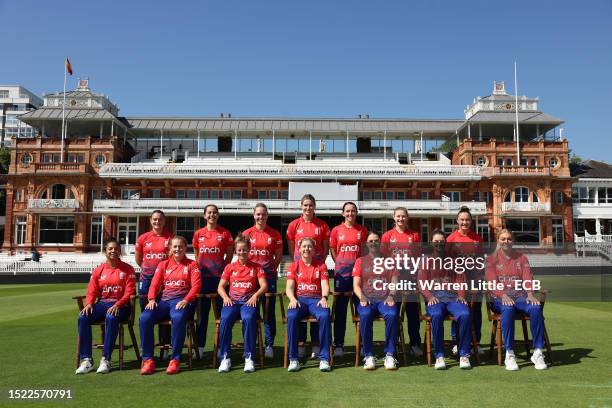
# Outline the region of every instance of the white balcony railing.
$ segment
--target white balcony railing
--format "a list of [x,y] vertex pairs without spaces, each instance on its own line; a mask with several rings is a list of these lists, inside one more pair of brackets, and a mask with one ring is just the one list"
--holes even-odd
[[28,199],[28,210],[66,210],[73,211],[79,208],[79,202],[75,199]]
[[251,164],[238,161],[218,162],[214,164],[192,162],[178,163],[110,163],[103,166],[100,170],[99,175],[104,178],[131,179],[138,178],[161,179],[170,178],[241,178],[250,177],[254,178],[285,179],[319,179],[323,178],[346,179],[378,179],[382,178],[393,179],[448,179],[477,180],[481,178],[479,166],[448,165],[401,165],[397,163],[359,165],[350,162],[344,163],[327,163],[323,161],[306,164],[284,164],[280,162],[271,160],[268,165],[260,164]]
[[502,212],[522,212],[543,213],[547,213],[551,211],[551,207],[549,202],[544,203],[534,202],[503,202],[502,205]]
[[[185,214],[201,215],[205,206],[210,203],[217,205],[221,213],[230,214],[251,214],[256,203],[262,200],[200,200],[150,199],[128,200],[105,200],[94,200],[93,211],[98,213],[109,214],[124,214],[147,215],[156,209],[160,209],[170,215]],[[361,215],[390,215],[394,207],[403,206],[407,208],[411,216],[455,216],[461,206],[467,206],[476,215],[484,214],[486,210],[486,202],[456,202],[429,200],[408,200],[404,201],[358,201],[357,204]],[[272,215],[292,215],[301,213],[299,201],[280,200],[264,200]],[[345,201],[333,201],[317,200],[317,214],[324,215],[338,215]]]

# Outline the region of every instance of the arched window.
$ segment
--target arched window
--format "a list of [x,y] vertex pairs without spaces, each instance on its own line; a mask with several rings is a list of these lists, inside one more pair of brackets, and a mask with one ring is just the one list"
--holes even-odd
[[529,189],[526,187],[518,187],[514,190],[515,194],[515,198],[514,202],[529,202]]
[[71,189],[67,186],[63,184],[54,184],[48,188],[42,193],[41,198],[44,199],[73,199],[75,198],[74,194]]

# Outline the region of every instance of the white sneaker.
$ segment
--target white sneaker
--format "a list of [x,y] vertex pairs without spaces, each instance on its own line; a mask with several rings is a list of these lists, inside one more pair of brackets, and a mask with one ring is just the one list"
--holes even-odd
[[518,371],[519,369],[514,352],[512,350],[508,350],[506,353],[505,358],[505,369],[509,371]]
[[535,369],[539,370],[543,370],[548,368],[546,363],[544,359],[544,356],[541,349],[535,349],[533,354],[531,357],[531,361],[534,363]]
[[423,355],[423,353],[420,347],[415,345],[412,345],[410,349],[410,353],[414,355],[416,357],[422,357]]
[[340,358],[344,356],[344,352],[343,347],[339,346],[339,347],[334,348],[334,357],[336,358]]
[[85,374],[93,370],[94,368],[92,364],[90,359],[87,358],[82,360],[80,365],[76,370],[75,374],[79,375],[81,374]]
[[319,367],[320,371],[324,372],[328,372],[331,371],[331,367],[328,361],[326,360],[320,360]]
[[386,370],[396,370],[397,368],[397,360],[391,355],[387,355],[384,360],[384,366]]
[[265,351],[265,358],[271,359],[274,358],[273,346],[266,346]]
[[471,367],[470,361],[468,356],[463,356],[461,357],[460,358],[460,364],[459,364],[461,369],[470,369]]
[[365,358],[365,360],[363,368],[366,370],[375,370],[376,366],[376,361],[375,357],[371,356],[369,356]]
[[320,347],[318,346],[313,346],[312,348],[311,359],[315,359],[318,358],[320,350]]
[[288,368],[289,373],[290,372],[296,372],[300,370],[300,364],[298,360],[290,360]]
[[298,356],[300,359],[304,357],[305,355],[305,346],[298,346]]
[[223,358],[220,364],[218,371],[219,373],[228,372],[230,371],[231,367],[231,359],[226,357],[227,358]]
[[445,370],[446,368],[445,360],[444,357],[437,357],[436,360],[434,367],[437,370]]
[[251,373],[255,371],[255,366],[253,361],[251,358],[247,358],[245,359],[244,372],[249,373]]
[[458,354],[458,346],[456,345],[455,344],[452,348],[452,355],[455,356]]
[[477,347],[477,353],[480,355],[484,355],[485,353],[481,346],[479,344]]
[[108,360],[104,357],[102,357],[99,364],[97,371],[98,374],[104,374],[109,373],[111,369],[110,365],[110,361]]

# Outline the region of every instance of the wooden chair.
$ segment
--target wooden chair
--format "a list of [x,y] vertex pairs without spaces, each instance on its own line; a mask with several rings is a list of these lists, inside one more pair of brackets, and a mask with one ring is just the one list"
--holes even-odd
[[[288,368],[288,353],[289,347],[288,343],[287,322],[287,316],[284,305],[284,297],[287,296],[283,293],[274,293],[269,295],[278,297],[278,302],[281,313],[281,320],[285,326],[284,345],[284,368]],[[300,320],[300,323],[318,323],[318,320],[313,315],[309,315],[304,318]],[[333,367],[334,363],[334,353],[333,342],[330,342],[330,366]],[[304,346],[311,344],[307,340],[304,344]]]
[[[124,361],[124,351],[127,349],[133,348],[137,359],[140,364],[141,358],[137,341],[133,327],[134,326],[135,312],[135,302],[136,296],[132,295],[130,298],[131,313],[127,321],[120,322],[119,327],[119,333],[118,337],[119,345],[118,349],[119,355],[119,369],[122,370]],[[95,323],[94,326],[99,326],[101,330],[101,342],[92,344],[92,348],[99,349],[104,349],[105,321],[103,318],[101,321]],[[79,313],[83,310],[86,296],[76,296],[71,298],[77,301]],[[80,345],[80,336],[77,335],[76,358],[76,367],[78,368],[80,361],[80,355],[79,351]],[[129,335],[130,335],[132,341],[132,345],[125,345],[124,326],[127,326]]]
[[[422,314],[422,307],[419,299],[418,307],[419,321],[425,321],[425,339],[426,351],[425,356],[429,367],[432,367],[432,341],[431,337],[432,335],[431,316],[426,313]],[[478,343],[475,332],[475,330],[472,326],[471,332],[472,338],[472,352],[475,357],[477,364],[480,364],[480,357],[478,353]],[[448,313],[444,320],[453,322],[455,320],[452,314]],[[444,344],[451,347],[454,345],[453,341],[445,340]],[[424,301],[428,301],[423,297]],[[457,343],[459,343],[459,339],[457,339]],[[459,358],[459,354],[457,354],[457,358]],[[457,337],[459,334],[457,331]]]
[[[196,345],[196,324],[200,319],[200,310],[201,306],[200,304],[202,295],[198,295],[196,299],[194,316],[186,321],[187,359],[188,368],[192,369],[192,361],[194,353],[196,358],[200,359],[199,351]],[[159,348],[159,358],[161,359],[163,355],[163,351],[171,352],[172,348],[172,344],[166,343],[162,343],[162,339],[160,337],[159,343],[155,343],[154,348]],[[159,326],[168,326],[168,332],[171,333],[171,328],[172,324],[171,319],[166,319],[155,323]],[[147,299],[147,295],[145,294],[139,296],[142,298]]]
[[[488,320],[492,322],[491,331],[490,349],[489,354],[491,359],[493,356],[493,348],[495,343],[497,349],[497,355],[498,365],[502,366],[502,345],[501,322],[501,314],[493,312],[492,307],[492,301],[487,293],[486,305],[487,309]],[[523,313],[515,313],[515,321],[520,321],[522,326],[523,336],[523,340],[515,340],[515,343],[522,343],[525,348],[527,358],[529,359],[530,355],[530,346],[531,342],[528,335],[527,323],[530,319],[528,315]],[[548,358],[551,366],[554,363],[551,346],[545,325],[544,316],[543,317],[543,335]],[[546,290],[540,290],[540,301],[542,312],[543,313],[546,297],[550,291]]]
[[[352,319],[355,326],[356,333],[355,344],[355,368],[360,367],[361,363],[361,347],[360,318],[357,312],[355,302],[349,301]],[[403,362],[404,366],[407,366],[406,343],[405,344],[403,318],[405,315],[405,308],[403,300],[400,307],[399,326],[398,328],[400,340],[398,345],[399,350],[402,354]],[[336,292],[340,296],[352,296],[353,292]],[[374,322],[384,322],[384,317],[379,315],[374,318]],[[384,346],[385,342],[383,341],[374,341],[373,346]]]
[[[202,296],[210,299],[212,304],[215,318],[215,329],[212,364],[213,368],[216,368],[219,341],[221,316],[221,311],[217,309],[216,298],[220,295],[216,294],[206,294]],[[264,369],[264,349],[262,325],[262,320],[259,315],[256,318],[257,345],[260,363],[260,367]],[[236,342],[231,345],[231,347],[241,348],[245,347],[243,342]],[[268,298],[266,296],[264,310],[265,316],[267,316]],[[242,319],[238,319],[236,323],[242,323]]]

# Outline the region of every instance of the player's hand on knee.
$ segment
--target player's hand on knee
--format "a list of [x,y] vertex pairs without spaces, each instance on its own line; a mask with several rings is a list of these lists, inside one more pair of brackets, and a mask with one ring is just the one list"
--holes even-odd
[[81,310],[80,314],[83,315],[89,315],[91,314],[93,310],[93,306],[91,304],[88,304]]

